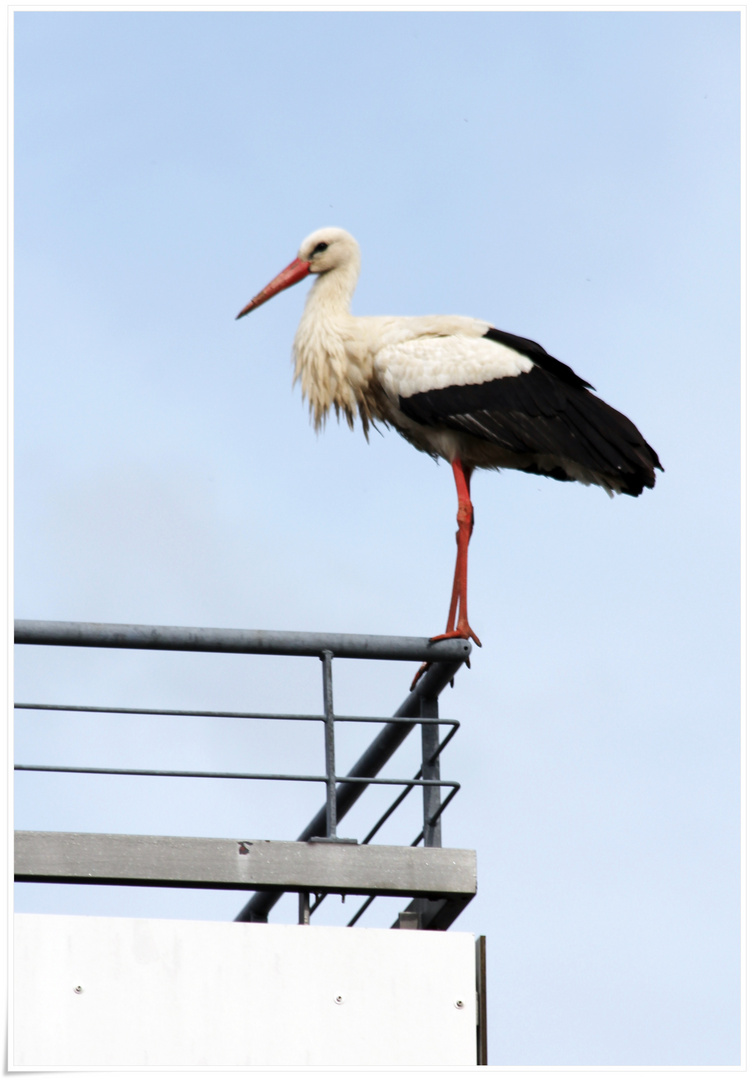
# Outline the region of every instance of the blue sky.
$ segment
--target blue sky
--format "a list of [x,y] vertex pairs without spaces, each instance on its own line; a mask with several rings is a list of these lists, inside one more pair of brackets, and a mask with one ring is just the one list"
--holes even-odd
[[[357,314],[467,313],[538,341],[638,424],[667,470],[639,500],[510,472],[474,475],[476,529],[470,552],[470,621],[485,645],[443,699],[442,712],[463,722],[442,769],[463,785],[444,822],[444,844],[478,850],[480,894],[455,927],[488,935],[490,1062],[501,1065],[731,1065],[739,1061],[739,15],[733,12],[258,13],[21,12],[15,15],[15,614],[27,618],[428,635],[443,630],[453,567],[456,503],[450,468],[420,455],[392,431],[366,441],[333,422],[317,437],[291,381],[290,350],[307,285],[293,289],[238,324],[235,312],[295,255],[302,237],[324,224],[346,227],[362,244],[363,270],[353,306]],[[17,700],[286,711],[319,707],[318,662],[16,649]],[[319,791],[262,792],[230,784],[35,777],[17,781],[17,828],[293,838],[320,804]],[[19,714],[15,753],[19,762],[310,771],[320,767],[319,736],[229,724],[92,720]],[[230,919],[240,906],[234,894],[18,886],[19,910]],[[390,714],[405,696],[412,666],[336,663],[336,709]],[[345,733],[338,766],[348,768],[360,752],[360,733]],[[417,807],[384,838],[405,843],[417,830]],[[391,925],[394,902],[374,906],[364,925]],[[396,776],[416,769],[416,745],[396,763]],[[355,834],[375,818],[373,805],[355,812]],[[320,909],[323,923],[344,921],[337,903]],[[295,921],[294,903],[281,902],[273,918]]]

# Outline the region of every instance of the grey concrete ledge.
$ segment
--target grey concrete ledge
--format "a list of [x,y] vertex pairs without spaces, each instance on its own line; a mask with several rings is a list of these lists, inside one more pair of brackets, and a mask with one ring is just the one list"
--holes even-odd
[[363,845],[348,843],[247,840],[84,833],[18,831],[15,835],[15,881],[229,889],[327,892],[382,896],[400,896],[468,900],[476,894],[476,852],[462,849]]

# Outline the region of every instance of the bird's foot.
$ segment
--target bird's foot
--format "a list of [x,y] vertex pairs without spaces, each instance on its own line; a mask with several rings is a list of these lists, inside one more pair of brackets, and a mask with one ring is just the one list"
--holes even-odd
[[482,643],[471,628],[466,620],[460,620],[454,630],[447,631],[441,634],[430,637],[432,642],[454,638],[460,638],[471,639],[477,646],[482,647]]
[[[480,648],[483,644],[469,626],[468,622],[464,620],[459,622],[456,629],[431,637],[430,640],[432,642],[454,638],[472,639]],[[414,689],[423,675],[429,670],[430,662],[424,662],[416,673],[411,683],[410,690]],[[471,662],[469,656],[465,660],[467,667],[471,667]]]

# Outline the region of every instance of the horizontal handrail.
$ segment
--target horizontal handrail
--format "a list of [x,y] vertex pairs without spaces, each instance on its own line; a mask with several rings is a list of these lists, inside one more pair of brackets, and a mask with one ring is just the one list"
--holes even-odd
[[[253,773],[178,770],[158,770],[85,766],[32,765],[16,764],[13,771],[57,773],[180,778],[259,780],[309,782],[327,782],[327,775]],[[433,779],[393,779],[373,777],[350,777],[334,776],[335,783],[356,782],[365,784],[449,787],[459,787],[458,782]]]
[[[48,703],[14,703],[14,709],[37,711],[50,711],[157,716],[228,719],[265,719],[287,721],[316,721],[321,723],[325,720],[323,714],[299,714],[260,712],[218,711],[192,709],[184,710],[130,707],[64,705]],[[458,720],[438,718],[409,719],[377,716],[333,715],[334,722],[363,723],[380,723],[437,724],[457,728],[461,725]]]
[[461,661],[470,655],[471,647],[467,639],[455,638],[433,641],[429,638],[401,636],[210,628],[29,620],[15,620],[15,644],[236,653],[300,656],[319,656],[326,650],[341,658],[423,661]]

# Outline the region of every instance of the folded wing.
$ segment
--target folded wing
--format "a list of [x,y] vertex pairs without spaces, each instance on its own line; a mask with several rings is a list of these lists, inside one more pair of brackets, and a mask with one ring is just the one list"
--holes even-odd
[[[581,480],[635,496],[655,485],[655,468],[662,468],[657,455],[630,420],[592,393],[590,385],[534,342],[492,328],[476,342],[485,347],[487,369],[477,381],[467,358],[460,357],[455,379],[446,377],[441,385],[398,396],[401,413],[423,426],[442,427],[501,448],[500,464],[562,480]],[[502,360],[498,366],[487,358],[492,344],[500,347]],[[408,389],[421,384],[420,379],[402,380]],[[512,354],[523,362],[512,362]],[[506,370],[498,375],[496,367]]]

